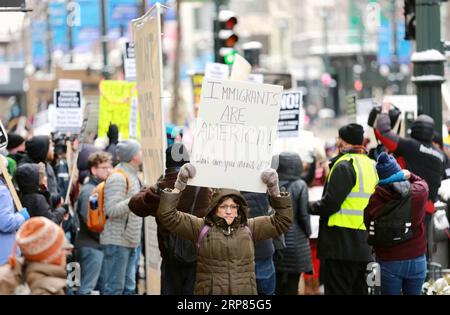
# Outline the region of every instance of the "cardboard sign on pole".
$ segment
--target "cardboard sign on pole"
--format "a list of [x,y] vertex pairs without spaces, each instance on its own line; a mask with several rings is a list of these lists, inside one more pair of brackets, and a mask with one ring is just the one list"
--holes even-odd
[[163,122],[161,97],[162,93],[162,64],[160,20],[159,4],[157,4],[153,14],[147,14],[139,19],[133,20],[133,33],[135,46],[136,60],[136,71],[139,111],[141,119],[141,140],[143,155],[143,160],[145,179],[147,184],[154,184],[164,171],[165,146],[166,142]]
[[223,80],[212,80],[205,77],[202,88],[200,112],[197,120],[191,159],[191,163],[196,167],[197,175],[188,182],[192,185],[217,188],[232,188],[240,190],[258,192],[265,192],[267,188],[260,178],[262,171],[271,166],[272,153],[273,145],[276,139],[278,118],[281,105],[283,86],[278,86]]
[[[144,176],[146,184],[154,184],[164,171],[166,138],[165,130],[163,121],[161,96],[163,91],[162,78],[162,54],[161,31],[161,5],[157,2],[145,15],[132,21],[133,40],[135,45],[136,63],[136,82],[138,94],[138,105],[141,122],[141,141],[143,157]],[[160,294],[160,265],[161,261],[157,238],[157,226],[154,218],[148,216],[145,220],[146,279],[146,294]]]

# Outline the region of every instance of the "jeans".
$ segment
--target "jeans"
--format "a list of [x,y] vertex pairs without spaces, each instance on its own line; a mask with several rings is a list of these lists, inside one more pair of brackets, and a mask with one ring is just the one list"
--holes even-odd
[[381,268],[381,294],[386,295],[398,295],[403,293],[405,295],[420,295],[426,275],[427,269],[426,259],[425,255],[423,255],[413,259],[394,261],[378,261]]
[[91,294],[91,292],[96,286],[99,280],[103,262],[104,255],[102,250],[89,247],[82,247],[78,249],[78,256],[80,265],[81,273],[81,280],[80,287],[77,293],[79,295],[86,295]]
[[259,295],[273,295],[275,292],[275,286],[276,282],[275,275],[275,268],[272,256],[262,259],[255,260],[255,269],[257,289]]
[[103,293],[106,295],[131,295],[136,294],[136,281],[135,277],[136,269],[136,264],[137,248],[131,248],[114,245],[103,245],[102,248],[104,255],[104,260],[102,273],[102,277],[104,282]]

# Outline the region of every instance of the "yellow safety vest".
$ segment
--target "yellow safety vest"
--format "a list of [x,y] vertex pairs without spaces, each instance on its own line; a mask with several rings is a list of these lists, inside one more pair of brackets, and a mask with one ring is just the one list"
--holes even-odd
[[327,180],[328,182],[336,166],[342,161],[348,161],[353,159],[353,164],[352,164],[356,174],[356,182],[350,193],[342,204],[340,210],[336,213],[330,216],[328,222],[328,226],[335,226],[353,229],[366,230],[363,218],[364,210],[368,203],[371,195],[373,193],[378,182],[378,176],[375,165],[375,162],[363,154],[355,154],[347,153],[337,160],[333,166]]

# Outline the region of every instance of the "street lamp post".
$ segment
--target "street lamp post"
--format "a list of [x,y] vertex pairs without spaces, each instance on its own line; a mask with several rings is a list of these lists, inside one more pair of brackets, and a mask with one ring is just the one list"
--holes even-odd
[[440,0],[416,0],[416,36],[417,52],[413,55],[412,60],[414,64],[414,73],[413,82],[417,85],[418,108],[419,114],[426,114],[432,117],[435,122],[435,129],[440,135],[442,132],[442,104],[441,85],[444,81],[444,64],[445,58],[442,53],[444,48],[441,41],[440,18]]
[[110,75],[108,67],[108,38],[107,36],[108,32],[107,28],[106,11],[106,1],[108,0],[100,0],[101,2],[101,39],[102,43],[103,61],[103,75],[105,79],[109,79],[109,75]]

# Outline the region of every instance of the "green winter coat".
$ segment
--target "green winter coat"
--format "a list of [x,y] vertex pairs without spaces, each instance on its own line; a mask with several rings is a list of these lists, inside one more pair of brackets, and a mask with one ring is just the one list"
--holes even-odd
[[[289,229],[292,221],[292,208],[290,196],[283,192],[281,197],[271,198],[271,205],[277,212],[271,216],[263,216],[247,219],[248,208],[245,200],[238,190],[218,189],[214,193],[205,218],[201,218],[175,210],[181,194],[162,191],[161,199],[157,214],[159,221],[171,232],[176,233],[182,237],[197,242],[200,232],[206,223],[212,227],[202,240],[198,251],[195,290],[196,295],[257,295],[254,258],[254,242],[272,238],[285,232]],[[235,195],[240,201],[238,216],[230,226],[221,218],[215,216],[214,211],[222,197]],[[245,227],[246,224],[250,228],[251,235]]]

